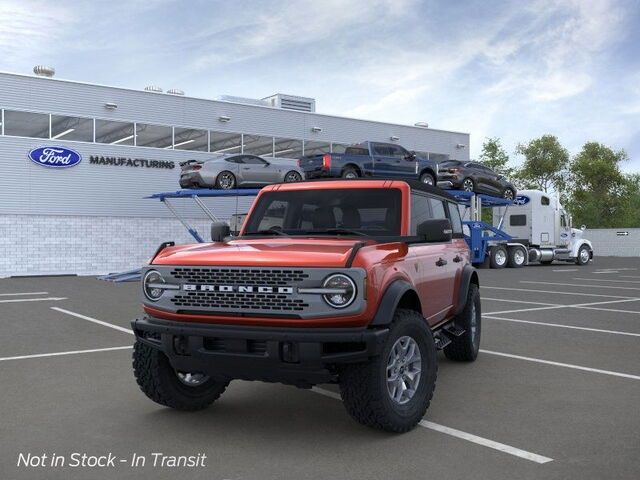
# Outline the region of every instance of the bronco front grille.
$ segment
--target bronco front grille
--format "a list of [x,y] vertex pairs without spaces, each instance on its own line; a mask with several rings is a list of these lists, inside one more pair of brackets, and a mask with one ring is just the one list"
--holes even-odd
[[175,306],[187,309],[194,308],[204,308],[222,311],[229,310],[240,311],[247,310],[262,311],[269,312],[282,311],[297,312],[302,311],[310,305],[301,299],[291,298],[286,295],[249,293],[203,292],[182,292],[174,296],[171,300]]
[[251,269],[211,268],[189,267],[176,267],[171,271],[171,275],[175,278],[188,283],[217,284],[234,285],[246,285],[285,286],[295,284],[309,278],[309,275],[302,270],[286,269]]

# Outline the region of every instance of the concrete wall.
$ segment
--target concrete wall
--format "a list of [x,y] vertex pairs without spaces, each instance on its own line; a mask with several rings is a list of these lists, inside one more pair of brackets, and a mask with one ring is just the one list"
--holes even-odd
[[[584,237],[592,242],[594,249],[595,256],[640,257],[640,228],[620,228],[618,229],[587,229],[585,233]],[[624,235],[625,231],[629,235]]]

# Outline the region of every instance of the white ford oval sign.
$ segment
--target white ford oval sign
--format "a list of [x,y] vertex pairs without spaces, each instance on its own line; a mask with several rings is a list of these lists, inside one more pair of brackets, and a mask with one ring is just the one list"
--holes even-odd
[[45,147],[39,147],[34,149],[29,152],[28,156],[31,161],[42,166],[54,168],[67,168],[72,167],[81,162],[82,156],[77,152],[68,148],[53,146],[47,146]]
[[513,200],[514,205],[526,205],[528,202],[529,204],[530,199],[528,196],[524,195],[517,195],[514,201]]

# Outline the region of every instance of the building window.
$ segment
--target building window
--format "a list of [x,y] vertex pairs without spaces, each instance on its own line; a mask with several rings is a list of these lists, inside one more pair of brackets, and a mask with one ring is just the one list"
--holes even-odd
[[176,127],[174,130],[174,141],[173,148],[175,149],[184,150],[201,151],[208,152],[208,132],[205,130],[189,129]]
[[253,135],[248,135],[243,135],[244,143],[244,147],[243,152],[249,154],[262,156],[266,156],[273,157],[273,137],[268,137]]
[[42,114],[36,113],[4,110],[4,135],[40,138],[49,138],[49,122],[50,118],[48,114]]
[[350,146],[348,144],[336,143],[332,143],[331,146],[331,153],[342,154],[344,154],[346,149],[346,148]]
[[287,158],[294,158],[296,159],[302,157],[303,153],[303,142],[300,140],[280,138],[274,138],[274,157]]
[[242,153],[242,134],[220,132],[210,131],[210,153],[231,154],[235,154]]
[[173,140],[173,133],[171,127],[157,125],[137,123],[136,126],[136,145],[139,146],[161,148],[171,147]]
[[93,119],[55,115],[51,115],[51,139],[57,139],[73,141],[93,142]]
[[125,145],[134,145],[134,124],[127,122],[104,120],[97,119],[95,123],[95,141],[98,143]]
[[325,153],[330,153],[331,149],[331,144],[328,142],[308,141],[304,141],[304,155],[321,155]]

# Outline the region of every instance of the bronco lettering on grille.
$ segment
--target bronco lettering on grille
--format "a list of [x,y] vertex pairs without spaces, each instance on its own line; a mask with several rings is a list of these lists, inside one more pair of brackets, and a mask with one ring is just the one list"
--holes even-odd
[[263,293],[267,294],[271,293],[280,294],[293,294],[294,290],[293,287],[282,287],[260,286],[234,285],[205,285],[183,284],[182,289],[185,291],[189,291],[233,293]]

